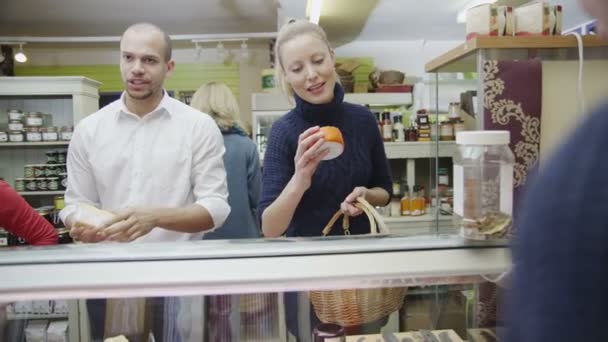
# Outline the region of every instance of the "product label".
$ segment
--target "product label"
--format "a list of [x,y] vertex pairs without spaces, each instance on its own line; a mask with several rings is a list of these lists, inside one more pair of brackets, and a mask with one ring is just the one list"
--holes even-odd
[[27,141],[34,142],[40,142],[42,139],[42,135],[39,133],[30,133],[28,132],[26,137],[27,139]]
[[459,165],[454,165],[453,170],[454,183],[453,190],[454,213],[464,217],[463,196],[464,180],[463,167]]
[[19,131],[23,130],[23,124],[19,122],[20,123],[9,123],[8,127],[9,131]]
[[45,141],[57,141],[58,139],[58,134],[55,132],[45,132],[44,134],[43,132],[42,139]]
[[9,135],[5,134],[0,133],[0,142],[7,142],[8,140],[8,136]]
[[42,126],[43,124],[43,120],[42,118],[32,117],[27,117],[26,120],[26,125],[29,126]]
[[72,136],[72,132],[62,132],[61,135],[61,140],[67,141],[71,140]]
[[508,215],[512,215],[513,188],[513,165],[501,165],[500,170],[500,211]]

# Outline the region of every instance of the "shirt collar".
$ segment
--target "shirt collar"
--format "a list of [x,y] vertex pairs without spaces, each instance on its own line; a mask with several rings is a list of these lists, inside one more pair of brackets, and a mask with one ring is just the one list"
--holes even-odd
[[[150,117],[159,116],[164,114],[171,115],[170,106],[169,96],[167,92],[163,88],[163,97],[157,107],[146,115],[145,117]],[[117,114],[117,120],[121,115],[125,115],[139,118],[139,116],[131,112],[127,107],[125,103],[126,91],[123,91],[120,98],[119,105],[119,110]]]

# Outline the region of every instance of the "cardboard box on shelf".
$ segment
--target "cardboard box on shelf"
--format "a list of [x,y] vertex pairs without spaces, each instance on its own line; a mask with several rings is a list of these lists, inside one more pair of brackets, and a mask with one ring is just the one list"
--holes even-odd
[[55,321],[50,323],[47,329],[47,342],[69,342],[68,333],[68,325],[69,327],[68,321]]
[[562,27],[562,5],[552,5],[542,1],[538,1],[517,7],[514,12],[516,25],[515,34],[524,36],[527,35],[561,35]]

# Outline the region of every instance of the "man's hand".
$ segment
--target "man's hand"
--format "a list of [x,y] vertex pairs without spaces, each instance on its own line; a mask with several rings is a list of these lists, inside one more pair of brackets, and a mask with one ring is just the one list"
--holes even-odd
[[88,243],[94,243],[99,242],[105,240],[105,236],[101,233],[99,229],[95,227],[88,224],[76,221],[71,226],[69,233],[73,240]]
[[114,212],[115,218],[103,227],[101,227],[100,232],[106,239],[111,241],[128,242],[132,241],[149,233],[154,228],[157,226],[157,218],[153,210],[138,208],[127,208]]

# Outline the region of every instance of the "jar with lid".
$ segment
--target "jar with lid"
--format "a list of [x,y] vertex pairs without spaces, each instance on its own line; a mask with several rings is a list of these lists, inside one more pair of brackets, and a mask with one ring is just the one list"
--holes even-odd
[[60,182],[58,177],[49,177],[51,178],[47,178],[47,186],[48,190],[52,191],[56,191],[59,190]]
[[60,164],[65,164],[67,159],[67,150],[60,150],[62,151],[57,151],[57,162]]
[[0,131],[0,143],[3,142],[8,142],[8,133],[4,131]]
[[15,181],[15,190],[19,192],[25,191],[25,178],[16,178]]
[[443,121],[440,125],[440,140],[445,141],[449,141],[454,140],[453,126],[451,122],[447,121]]
[[509,131],[467,131],[458,133],[456,140],[458,148],[454,158],[453,174],[454,178],[453,193],[453,203],[454,219],[456,226],[460,228],[461,235],[466,238],[476,240],[486,240],[500,238],[510,230],[512,223],[512,208],[513,186],[514,155],[509,147],[510,135]]
[[65,141],[70,141],[72,137],[73,131],[73,127],[69,126],[62,126],[60,130],[60,140]]
[[34,164],[33,167],[33,177],[36,178],[45,177],[46,175],[46,164]]
[[453,128],[453,132],[454,136],[459,132],[465,131],[465,125],[463,120],[459,119],[452,121]]
[[40,191],[45,191],[48,189],[48,185],[47,178],[36,178],[37,189]]
[[58,175],[60,179],[60,185],[59,190],[66,190],[67,186],[68,178],[67,173],[59,173]]
[[8,135],[8,138],[9,142],[23,142],[24,140],[24,135],[22,131],[10,131]]
[[24,128],[23,122],[20,120],[9,120],[8,123],[8,127],[9,131],[22,131]]
[[40,130],[42,134],[42,140],[45,141],[58,141],[59,137],[57,127],[51,126],[49,127],[44,127],[40,129]]
[[50,151],[46,151],[45,154],[47,158],[47,164],[58,164],[58,153],[60,152],[53,150],[48,150]]
[[38,128],[34,127],[29,127],[25,128],[25,137],[26,141],[31,142],[41,142],[42,140],[42,135]]
[[452,102],[449,104],[448,111],[448,115],[450,119],[459,119],[460,117],[460,103],[458,102]]
[[25,115],[25,125],[28,127],[39,127],[43,126],[43,113],[39,112],[30,112]]
[[37,178],[26,178],[25,181],[25,187],[26,191],[34,191],[38,190],[37,185]]
[[19,121],[23,121],[24,117],[24,113],[20,110],[16,109],[9,109],[8,112],[8,119],[9,121],[14,120]]

